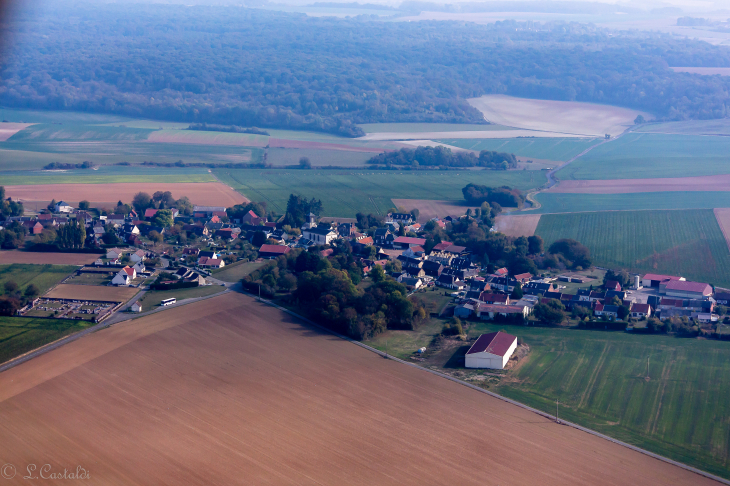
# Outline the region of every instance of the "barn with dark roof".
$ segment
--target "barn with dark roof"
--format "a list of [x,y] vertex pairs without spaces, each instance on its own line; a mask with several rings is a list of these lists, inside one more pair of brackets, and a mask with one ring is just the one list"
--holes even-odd
[[465,364],[466,368],[477,368],[504,369],[504,368],[517,346],[517,337],[504,332],[499,331],[486,334],[482,334],[466,353],[465,360]]

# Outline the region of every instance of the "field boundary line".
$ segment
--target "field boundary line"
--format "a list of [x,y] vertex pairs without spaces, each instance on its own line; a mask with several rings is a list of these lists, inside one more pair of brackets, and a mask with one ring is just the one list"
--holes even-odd
[[[246,291],[242,289],[242,293],[252,296],[258,301],[276,308],[304,322],[383,357],[441,377],[534,413],[552,421],[557,421],[555,416],[508,398],[453,377],[441,372],[420,366],[401,359],[331,330],[308,319],[267,299],[260,299]],[[725,479],[694,467],[682,463],[619,440],[571,422],[560,420],[559,424],[571,427],[656,459],[713,480],[726,485],[730,485],[730,480]]]

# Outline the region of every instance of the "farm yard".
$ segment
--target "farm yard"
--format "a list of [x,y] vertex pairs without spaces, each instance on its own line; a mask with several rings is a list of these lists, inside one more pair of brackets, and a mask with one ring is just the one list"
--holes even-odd
[[686,211],[627,211],[557,214],[546,214],[541,217],[535,233],[544,239],[546,247],[560,238],[571,238],[581,242],[590,249],[594,264],[610,268],[625,268],[633,272],[681,275],[690,280],[702,281],[725,287],[730,286],[730,275],[727,271],[730,266],[730,251],[713,211],[709,209]]
[[34,285],[39,289],[40,295],[78,269],[76,266],[66,265],[38,264],[10,264],[8,265],[0,265],[0,289],[4,286],[6,282],[12,281],[16,283],[20,291],[24,292],[29,285]]
[[559,180],[628,179],[669,178],[706,176],[730,173],[730,141],[725,137],[713,137],[689,135],[642,133],[629,133],[615,140],[595,148],[555,174]]
[[4,250],[0,252],[0,265],[7,264],[53,265],[73,265],[80,266],[92,263],[100,256],[98,254],[86,253],[61,253],[39,252],[29,252],[14,250]]
[[214,169],[214,174],[224,183],[229,185],[253,201],[266,200],[270,208],[283,213],[290,193],[295,193],[311,198],[322,199],[324,216],[353,217],[357,212],[383,214],[394,205],[392,199],[406,199],[463,200],[462,188],[470,183],[494,186],[508,185],[523,190],[542,185],[546,179],[542,173],[531,171],[454,170],[446,171],[391,171],[381,172],[369,170],[363,171],[267,171],[248,169]]
[[[13,421],[0,422],[0,456],[13,465],[29,463],[42,443],[46,453],[64,463],[88,464],[97,484],[117,483],[120,469],[128,482],[145,483],[152,477],[186,476],[189,484],[232,483],[244,476],[251,481],[274,483],[314,482],[329,485],[414,484],[450,482],[481,485],[487,475],[495,484],[534,484],[558,476],[561,482],[583,482],[587,484],[705,485],[711,480],[583,432],[558,425],[531,412],[428,373],[381,357],[302,323],[287,314],[243,296],[231,294],[129,321],[93,334],[0,374],[0,413],[13,414]],[[417,472],[402,465],[419,463]],[[177,462],[163,459],[171,457],[186,458]]]
[[553,192],[540,192],[533,197],[541,204],[539,208],[526,211],[526,213],[561,213],[605,211],[680,209],[711,209],[717,207],[730,207],[730,191],[678,191],[676,192],[657,192],[618,194],[577,194]]
[[542,130],[551,132],[602,137],[606,134],[618,135],[634,124],[635,118],[641,114],[648,120],[654,117],[646,113],[620,107],[580,102],[556,101],[520,98],[502,95],[488,95],[466,100],[474,107],[483,113],[485,119],[491,122],[511,127],[534,130]]
[[167,183],[163,182],[155,183],[146,182],[142,183],[71,184],[50,184],[6,186],[6,194],[10,197],[24,201],[34,201],[47,202],[51,199],[62,200],[75,204],[84,199],[96,204],[104,204],[115,206],[119,200],[131,202],[135,194],[141,191],[151,194],[157,191],[171,191],[174,198],[188,197],[192,203],[202,205],[210,205],[231,206],[241,203],[246,202],[246,198],[229,187],[218,182],[196,183]]
[[85,329],[91,325],[90,321],[79,320],[12,317],[0,316],[0,341],[2,345],[0,349],[0,363],[2,363],[68,335]]
[[513,153],[519,157],[558,161],[566,161],[578,155],[587,149],[603,141],[595,138],[522,138],[474,139],[439,139],[438,142],[469,150],[477,151],[486,150]]
[[139,292],[139,288],[84,285],[64,284],[60,284],[42,297],[46,298],[65,299],[88,300],[111,302],[125,302],[132,298]]

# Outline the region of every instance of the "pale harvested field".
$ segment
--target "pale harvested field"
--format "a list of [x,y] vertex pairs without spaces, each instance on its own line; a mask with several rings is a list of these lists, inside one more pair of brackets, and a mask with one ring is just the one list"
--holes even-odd
[[726,67],[672,67],[670,68],[676,72],[693,73],[703,75],[715,75],[730,76],[730,68]]
[[504,216],[497,216],[494,227],[496,231],[498,231],[508,236],[516,237],[525,236],[533,236],[534,234],[540,219],[540,215],[508,215]]
[[385,149],[353,145],[339,144],[320,142],[271,138],[270,138],[269,141],[269,147],[274,148],[301,148],[327,150],[347,151],[373,153],[383,153]]
[[79,253],[56,253],[34,252],[28,252],[13,250],[0,251],[0,264],[40,264],[63,265],[84,265],[92,263],[100,256],[99,254]]
[[630,109],[589,103],[528,99],[499,95],[489,95],[470,99],[467,101],[483,113],[486,120],[497,124],[532,130],[555,132],[578,135],[603,137],[607,133],[616,136],[623,132],[627,127],[632,126],[636,116],[642,113],[646,120],[654,119],[649,114]]
[[123,287],[99,286],[87,285],[59,284],[48,292],[44,297],[67,299],[78,299],[108,301],[125,302],[131,298],[139,292],[139,288]]
[[210,145],[242,146],[251,147],[266,147],[269,137],[264,135],[260,135],[239,133],[217,132],[190,130],[159,130],[151,133],[147,138],[147,142],[164,143]]
[[730,251],[730,208],[715,208],[714,211],[715,216],[725,238]]
[[693,191],[730,191],[730,174],[679,178],[631,179],[597,180],[565,180],[545,192],[566,193],[609,194],[652,192]]
[[0,142],[8,140],[12,136],[16,133],[33,124],[29,123],[0,123]]
[[24,473],[26,463],[49,463],[53,469],[86,467],[94,484],[209,484],[420,485],[464,484],[469,485],[712,485],[710,480],[588,434],[552,422],[523,409],[420,370],[381,357],[345,341],[306,326],[288,315],[238,294],[229,294],[113,326],[85,337],[0,374],[0,438],[0,457]]
[[556,131],[525,130],[517,129],[507,129],[505,130],[475,131],[421,132],[395,132],[369,133],[364,136],[356,139],[366,141],[385,141],[392,140],[399,141],[406,140],[417,141],[427,139],[471,139],[512,138],[526,137],[543,138],[547,138],[558,137],[562,138],[571,137],[581,137],[585,136],[570,132],[560,133]]
[[204,183],[119,183],[97,184],[54,184],[6,186],[7,196],[24,201],[50,201],[51,199],[62,200],[75,204],[82,200],[87,200],[94,204],[106,203],[115,205],[120,200],[130,204],[135,194],[139,192],[146,192],[151,195],[157,191],[170,191],[176,199],[186,196],[195,204],[201,205],[230,206],[248,201],[246,198],[229,187],[219,182],[206,182]]
[[[406,208],[407,212],[417,208],[419,212],[418,222],[424,223],[434,218],[443,218],[447,216],[459,216],[464,215],[469,207],[457,201],[427,200],[401,199],[392,199],[392,202],[398,207]],[[472,210],[479,207],[471,207]]]

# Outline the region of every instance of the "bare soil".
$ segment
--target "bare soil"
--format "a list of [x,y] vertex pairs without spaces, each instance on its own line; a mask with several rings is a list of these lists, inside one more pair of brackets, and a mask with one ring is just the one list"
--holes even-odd
[[487,95],[477,98],[468,99],[468,102],[483,113],[486,120],[498,124],[518,128],[567,134],[602,137],[606,134],[618,135],[625,131],[627,127],[632,126],[635,118],[641,113],[647,121],[654,118],[649,114],[625,108],[588,103],[517,98],[503,95]]
[[[426,222],[433,218],[443,218],[447,216],[459,216],[464,215],[469,207],[461,202],[455,201],[427,200],[399,199],[392,199],[392,202],[398,207],[402,207],[409,211],[415,208],[419,209],[419,216],[418,221],[422,223]],[[479,207],[478,206],[470,208],[473,210]]]
[[46,203],[52,199],[63,200],[72,204],[76,204],[81,200],[88,200],[94,205],[116,205],[119,200],[130,204],[136,192],[146,192],[150,195],[157,191],[170,191],[176,199],[186,196],[195,204],[228,207],[248,201],[245,197],[224,184],[217,182],[206,182],[204,183],[118,183],[96,184],[54,184],[32,185],[6,186],[7,196],[24,201],[36,201]]
[[649,192],[682,191],[730,191],[730,174],[720,175],[674,178],[632,179],[592,180],[565,180],[545,192],[566,193],[607,194],[615,194]]
[[402,485],[483,484],[598,485],[706,485],[712,481],[591,435],[552,422],[533,413],[418,369],[394,362],[301,323],[293,317],[237,294],[229,294],[113,326],[85,337],[0,374],[0,440],[0,457],[24,474],[27,464],[50,464],[53,470],[86,468],[96,484],[239,484]]
[[29,252],[13,250],[7,250],[5,251],[0,251],[0,264],[41,264],[64,265],[83,265],[92,263],[101,256],[97,254],[71,253],[57,253]]
[[60,284],[48,292],[44,297],[54,298],[105,301],[125,302],[131,298],[139,292],[139,288],[125,287],[99,286],[88,285]]
[[534,234],[540,219],[540,215],[513,215],[497,216],[494,227],[496,231],[498,231],[508,236],[516,237],[523,236],[533,236]]
[[729,251],[730,249],[730,208],[715,208],[714,213],[719,225],[726,240]]
[[8,140],[11,136],[20,131],[33,124],[25,123],[11,123],[8,122],[4,123],[0,123],[0,142]]

